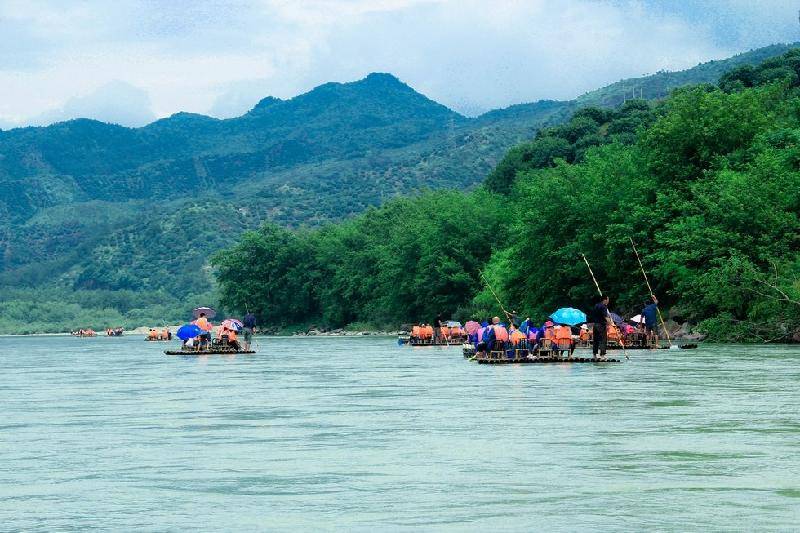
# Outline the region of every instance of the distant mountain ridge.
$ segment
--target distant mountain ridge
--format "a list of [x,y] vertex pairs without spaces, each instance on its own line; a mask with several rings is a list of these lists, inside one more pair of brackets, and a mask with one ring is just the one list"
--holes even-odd
[[240,117],[222,119],[180,112],[137,129],[81,118],[44,127],[18,128],[0,132],[0,292],[3,287],[52,287],[72,291],[165,291],[172,295],[195,294],[212,282],[207,270],[208,255],[243,232],[267,220],[291,227],[312,226],[355,214],[390,198],[427,189],[475,187],[511,147],[534,136],[539,128],[564,122],[577,108],[589,105],[616,106],[638,87],[645,98],[660,98],[677,86],[715,81],[728,69],[782,54],[793,45],[775,45],[682,71],[624,80],[570,101],[544,101],[515,105],[470,119],[420,94],[391,74],[375,73],[350,83],[326,83],[292,99],[265,98]]
[[[180,113],[141,128],[128,128],[87,119],[77,119],[41,128],[22,128],[0,133],[0,182],[18,186],[27,179],[26,187],[36,198],[51,197],[54,202],[100,199],[117,201],[145,197],[162,197],[175,188],[191,186],[198,179],[216,184],[232,183],[261,171],[325,159],[354,157],[370,150],[394,148],[420,141],[452,124],[463,122],[464,117],[424,97],[392,76],[385,74],[371,74],[361,81],[344,84],[326,84],[290,100],[265,99],[242,117],[221,120],[199,115]],[[34,213],[38,206],[32,198],[20,205],[19,199],[0,198],[15,203],[14,219],[24,218]],[[58,180],[69,188],[67,197],[52,196],[47,178]]]
[[711,60],[682,71],[664,71],[643,77],[625,79],[602,88],[591,91],[577,98],[576,102],[582,106],[616,107],[626,100],[640,97],[650,100],[666,97],[673,89],[690,84],[709,83],[716,83],[722,74],[740,66],[758,64],[767,59],[781,55],[793,48],[800,46],[800,41],[789,44],[776,44],[744,52],[723,60]]

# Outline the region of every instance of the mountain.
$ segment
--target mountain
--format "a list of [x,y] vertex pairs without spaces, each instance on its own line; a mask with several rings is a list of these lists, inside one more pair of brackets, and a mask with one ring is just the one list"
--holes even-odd
[[[716,80],[727,69],[783,53],[789,47],[779,44],[683,71],[622,81],[569,102],[542,101],[491,111],[474,119],[465,117],[420,94],[390,74],[375,73],[352,83],[327,83],[287,101],[267,96],[243,116],[223,120],[182,112],[137,129],[80,118],[44,127],[19,128],[0,132],[0,331],[18,331],[29,318],[21,302],[39,301],[44,293],[79,308],[74,317],[116,317],[120,320],[176,320],[185,309],[187,299],[213,295],[214,287],[208,268],[208,255],[232,242],[243,230],[256,228],[266,219],[288,227],[314,226],[355,214],[395,196],[411,195],[423,189],[470,188],[481,182],[510,147],[533,137],[539,128],[563,123],[576,109],[589,105],[617,106],[631,86],[642,87],[644,98],[661,97],[675,86]],[[53,322],[43,318],[34,329],[53,327]],[[125,305],[109,303],[125,293]]]
[[227,120],[218,120],[198,115],[180,113],[141,128],[128,128],[85,119],[74,120],[42,128],[23,128],[0,133],[0,180],[15,187],[24,185],[29,194],[0,197],[6,205],[13,204],[15,209],[7,213],[17,220],[31,216],[39,207],[85,200],[121,200],[163,197],[176,189],[201,184],[216,186],[233,183],[266,171],[317,161],[355,157],[371,150],[383,150],[414,144],[465,120],[460,115],[422,96],[392,76],[385,74],[372,74],[360,81],[346,84],[326,84],[290,100],[265,99],[244,116]]
[[800,46],[800,42],[789,44],[777,44],[738,54],[726,59],[709,61],[686,70],[674,72],[662,71],[652,75],[635,78],[626,79],[582,95],[577,99],[577,103],[582,106],[615,107],[630,99],[641,98],[650,100],[664,98],[674,89],[686,85],[705,83],[715,84],[723,74],[743,65],[757,65],[768,59],[782,55],[791,49]]

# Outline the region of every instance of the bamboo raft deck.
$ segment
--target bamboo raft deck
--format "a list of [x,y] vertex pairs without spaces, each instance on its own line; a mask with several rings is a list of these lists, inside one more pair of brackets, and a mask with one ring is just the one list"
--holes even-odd
[[605,357],[578,357],[572,356],[566,357],[562,357],[555,355],[550,355],[514,358],[507,358],[503,352],[499,357],[494,357],[490,354],[480,357],[474,359],[480,364],[541,364],[550,363],[563,364],[586,363],[621,363],[620,359]]
[[[685,350],[698,348],[697,343],[687,343],[685,344],[673,344],[671,348],[669,345],[647,346],[638,345],[634,346],[626,346],[625,351],[638,350],[663,350],[678,349]],[[462,346],[463,357],[468,359],[474,357],[476,353],[476,348],[471,344],[465,342]],[[606,351],[622,351],[622,348],[618,346],[613,347],[609,346]],[[591,346],[578,345],[575,350],[582,350],[591,349]],[[542,353],[548,353],[546,350]]]
[[398,340],[398,344],[403,345],[407,345],[416,347],[423,346],[461,346],[466,340],[464,337],[447,339],[439,339],[435,340],[425,339],[420,339],[405,337],[400,337]]
[[255,354],[255,350],[244,350],[222,349],[214,349],[210,350],[167,350],[163,352],[167,355],[198,356],[207,355],[222,355],[245,354]]

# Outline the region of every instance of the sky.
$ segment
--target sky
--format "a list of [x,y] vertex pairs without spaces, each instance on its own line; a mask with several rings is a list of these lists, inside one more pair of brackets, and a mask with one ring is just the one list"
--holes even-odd
[[777,42],[800,42],[799,2],[782,0],[397,0],[84,0],[0,0],[0,128],[45,124],[82,116],[136,127],[180,111],[227,117],[241,115],[266,95],[289,99],[327,81],[355,81],[372,72],[390,72],[426,96],[470,116],[495,108],[542,99],[569,99],[609,83],[662,70],[678,70]]

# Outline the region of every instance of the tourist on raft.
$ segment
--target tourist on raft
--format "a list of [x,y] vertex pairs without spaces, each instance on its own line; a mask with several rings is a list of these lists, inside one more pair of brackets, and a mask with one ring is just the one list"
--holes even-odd
[[206,318],[206,314],[201,312],[198,318],[194,322],[203,332],[198,338],[200,345],[201,349],[207,346],[211,341],[211,333],[212,325],[210,321]]
[[504,324],[501,323],[499,317],[493,317],[490,325],[485,328],[481,339],[485,346],[485,351],[490,352],[497,349],[504,348],[505,342],[509,341],[509,333]]
[[240,350],[240,346],[238,342],[237,335],[235,331],[226,327],[219,329],[217,335],[217,339],[220,345],[226,345],[236,350]]

